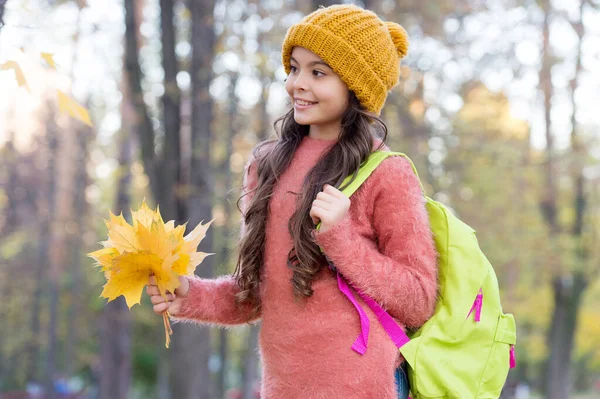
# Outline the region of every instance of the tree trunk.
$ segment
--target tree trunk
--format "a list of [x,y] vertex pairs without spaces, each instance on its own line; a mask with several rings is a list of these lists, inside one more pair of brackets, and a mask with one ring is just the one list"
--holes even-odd
[[[551,328],[548,334],[548,344],[550,351],[546,367],[545,391],[549,399],[556,399],[568,397],[570,392],[570,374],[573,348],[579,310],[585,290],[589,284],[589,276],[586,275],[585,266],[587,255],[582,243],[583,224],[586,200],[583,187],[584,181],[581,161],[586,157],[582,152],[582,147],[577,136],[577,129],[575,93],[582,68],[581,60],[584,31],[583,21],[584,1],[580,0],[580,20],[572,25],[578,36],[578,45],[575,76],[571,82],[571,101],[573,106],[571,138],[572,162],[571,174],[575,183],[576,191],[573,206],[575,217],[570,231],[577,246],[575,253],[578,262],[575,271],[563,272],[556,270],[553,282],[554,303],[555,307],[552,317]],[[549,60],[549,16],[550,6],[547,0],[544,3],[545,16],[544,25],[544,50],[541,80],[544,89],[547,145],[546,182],[546,193],[541,203],[551,234],[555,235],[561,230],[557,220],[557,213],[555,179],[555,169],[553,153],[553,139],[551,133],[550,117],[552,92],[551,73],[552,66]]]
[[69,316],[67,320],[67,332],[65,358],[65,369],[67,376],[71,376],[75,372],[76,362],[74,351],[78,344],[77,324],[81,311],[81,289],[84,282],[82,276],[82,251],[83,245],[82,240],[87,212],[87,202],[85,196],[85,191],[88,184],[88,177],[86,167],[89,151],[89,142],[92,135],[92,130],[86,127],[82,127],[76,134],[76,138],[78,145],[76,164],[76,177],[73,203],[74,219],[76,230],[70,237],[69,243],[71,258],[71,274],[72,278],[71,285],[71,295]]
[[[572,164],[571,173],[576,186],[573,208],[575,211],[575,219],[571,231],[574,236],[578,238],[578,242],[581,243],[586,205],[586,201],[584,189],[583,163],[587,157],[584,151],[584,146],[578,134],[578,125],[576,116],[577,106],[575,95],[579,82],[579,77],[583,68],[582,65],[582,52],[583,38],[585,34],[585,28],[583,22],[583,16],[585,0],[581,0],[580,5],[580,19],[572,25],[578,36],[578,41],[576,65],[575,74],[570,84],[571,92],[572,115],[571,120],[571,134]],[[577,254],[580,261],[585,263],[587,256],[586,251],[580,247]]]
[[247,340],[247,347],[244,358],[243,381],[243,399],[255,399],[254,390],[254,385],[258,378],[259,365],[258,352],[258,345],[259,325],[253,325],[249,328]]
[[553,91],[553,86],[551,77],[553,64],[551,52],[550,39],[550,0],[542,0],[544,12],[543,34],[542,67],[540,73],[540,84],[542,88],[544,100],[545,125],[546,147],[545,178],[545,190],[541,202],[541,210],[550,228],[551,234],[557,234],[559,230],[557,219],[555,162],[554,157],[554,140],[551,128],[551,114]]
[[165,73],[164,82],[165,92],[162,98],[165,139],[163,153],[159,155],[155,153],[155,133],[149,115],[148,109],[143,99],[143,93],[141,84],[142,76],[138,52],[138,33],[140,21],[136,18],[142,12],[136,9],[139,3],[129,0],[125,0],[126,43],[125,62],[127,74],[127,85],[135,110],[135,115],[132,125],[140,144],[143,165],[150,182],[151,193],[156,203],[160,205],[162,216],[168,220],[174,220],[178,223],[182,223],[186,220],[185,211],[185,191],[183,184],[181,158],[181,145],[180,134],[181,120],[180,116],[181,92],[175,80],[179,69],[175,52],[176,36],[173,20],[174,14],[173,8],[174,4],[173,0],[161,0],[161,37],[163,57],[162,64]]
[[[101,357],[100,399],[127,399],[131,380],[131,316],[124,298],[121,296],[106,305],[103,311],[102,344]],[[119,170],[123,171],[118,183],[116,204],[114,213],[117,214],[130,208],[131,202],[129,191],[131,178],[130,168],[132,159],[131,138],[128,133],[128,129],[124,128],[120,133]],[[129,104],[129,97],[124,91],[122,109],[123,123],[124,127],[128,126],[128,115],[127,108]]]
[[[254,399],[254,385],[258,378],[259,365],[258,352],[258,341],[259,325],[250,325],[246,342],[246,350],[244,353],[242,377],[244,399]],[[258,140],[261,141],[268,139],[268,133],[270,128],[269,117],[266,106],[268,99],[268,85],[270,82],[269,77],[265,76],[262,78],[263,88],[263,93],[260,105],[260,130]]]
[[[177,85],[176,76],[180,69],[178,63],[175,51],[176,41],[176,34],[174,22],[174,0],[160,0],[161,21],[162,65],[165,72],[164,79],[165,92],[162,98],[162,107],[165,135],[164,150],[157,163],[162,165],[150,178],[155,181],[154,187],[159,189],[153,193],[155,199],[161,208],[161,212],[166,220],[174,220],[178,225],[186,222],[187,218],[186,207],[186,199],[187,191],[184,183],[181,143],[181,91]],[[161,398],[179,398],[175,395],[171,395],[170,382],[170,372],[179,373],[178,359],[171,357],[170,361],[161,362],[159,369],[158,391]],[[178,337],[174,337],[170,350],[161,349],[161,358],[168,359]]]
[[[123,297],[119,297],[113,301],[108,303],[103,310],[101,352],[100,399],[126,399],[131,385],[132,362],[131,345],[132,325],[131,314]],[[121,85],[122,100],[120,108],[121,114],[121,130],[118,134],[119,143],[118,168],[121,172],[117,185],[115,204],[115,214],[128,210],[131,206],[130,188],[131,182],[131,174],[130,170],[133,158],[133,136],[129,133],[137,123],[138,110],[131,97],[131,77],[127,73],[127,60],[124,58]]]
[[[541,4],[544,13],[543,30],[542,64],[540,72],[540,80],[544,101],[545,130],[546,140],[546,161],[543,173],[544,173],[545,187],[540,200],[540,208],[548,226],[550,235],[554,236],[559,232],[556,220],[555,187],[554,182],[555,178],[553,168],[553,139],[551,129],[551,112],[553,89],[551,78],[552,64],[550,41],[550,16],[551,6],[549,0],[543,0]],[[544,390],[549,399],[556,385],[563,385],[555,394],[559,395],[565,389],[567,390],[569,364],[564,364],[563,373],[558,372],[553,364],[558,358],[558,354],[555,349],[558,343],[557,339],[561,338],[560,324],[566,316],[562,312],[566,305],[559,301],[567,296],[561,295],[555,290],[562,288],[560,277],[555,277],[553,285],[555,300],[555,307],[547,337],[547,342],[550,352],[545,365],[546,371],[543,382]],[[560,276],[558,265],[554,264],[551,269],[554,276]],[[555,375],[559,379],[555,382],[551,381]]]
[[[174,22],[173,0],[160,0],[161,18],[162,65],[165,72],[164,82],[165,92],[162,100],[165,135],[164,150],[162,154],[155,154],[155,135],[146,105],[143,100],[143,93],[141,85],[142,75],[138,53],[138,39],[139,21],[137,17],[140,13],[133,0],[125,0],[126,42],[126,63],[128,87],[131,93],[135,110],[133,131],[135,131],[141,147],[141,156],[145,171],[149,179],[152,196],[158,205],[165,220],[175,220],[178,225],[188,221],[186,196],[189,190],[184,186],[181,135],[181,93],[177,85],[176,78],[179,69],[175,52],[176,37]],[[193,373],[204,364],[208,365],[208,360],[203,360],[197,365],[198,358],[195,354],[195,347],[198,343],[193,336],[185,337],[178,333],[179,326],[173,325],[174,337],[168,353],[170,360],[168,365],[163,362],[160,367],[158,390],[161,398],[169,396],[179,399],[192,398],[200,391],[195,385],[204,383],[196,378]],[[187,325],[188,330],[194,328]],[[195,225],[192,219],[190,225]],[[205,384],[210,381],[207,377]]]
[[[212,218],[212,211],[214,183],[211,167],[211,136],[212,102],[209,91],[209,85],[213,76],[212,67],[214,56],[214,0],[198,0],[189,3],[191,13],[192,25],[191,43],[192,47],[191,76],[191,96],[192,100],[191,125],[192,132],[191,141],[192,155],[191,159],[190,194],[188,202],[190,226],[194,226],[202,220],[207,221]],[[179,399],[210,399],[214,397],[209,366],[211,350],[209,329],[187,324],[178,324],[174,326],[174,337],[172,351],[170,351],[172,363],[179,366],[171,368],[171,397]],[[213,257],[207,257],[195,272],[202,277],[209,277],[213,275],[214,262]],[[213,252],[213,229],[209,228],[200,249],[204,252]]]
[[[158,363],[157,376],[157,399],[170,399],[169,380],[169,361],[162,361]],[[162,359],[167,359],[167,353],[164,353],[164,357],[162,356],[158,356]]]
[[4,17],[5,6],[8,0],[0,0],[0,32],[2,28],[4,24],[3,16]]
[[156,194],[155,199],[164,211],[166,219],[181,223],[185,222],[185,202],[182,178],[181,161],[181,145],[180,132],[181,120],[180,116],[181,92],[177,84],[176,77],[179,70],[175,50],[176,43],[174,21],[173,0],[160,0],[161,17],[162,64],[165,72],[164,81],[165,92],[162,98],[165,135],[164,159],[157,185],[161,186],[161,192]]
[[[232,213],[230,204],[227,194],[232,191],[232,176],[230,164],[230,159],[233,152],[233,139],[237,130],[236,116],[238,112],[237,99],[235,91],[239,77],[238,73],[232,73],[231,78],[229,97],[229,108],[227,112],[227,135],[225,138],[225,156],[219,168],[219,177],[224,182],[219,197],[225,199],[223,202],[225,221],[220,230],[221,247],[218,254],[217,263],[223,266],[224,270],[218,270],[218,274],[224,274],[229,272],[228,267],[230,254],[230,250],[229,240],[231,232],[229,227]],[[218,373],[217,383],[215,397],[219,398],[223,398],[226,390],[226,380],[228,365],[228,354],[229,350],[227,329],[221,329],[219,332],[219,356],[221,361]]]
[[102,320],[101,365],[101,370],[99,396],[100,399],[127,399],[131,380],[132,359],[131,352],[131,317],[126,303],[124,298],[121,296],[106,304],[103,310]]
[[[47,122],[48,127],[47,132],[49,144],[49,154],[48,177],[50,181],[50,189],[48,195],[48,213],[47,217],[48,229],[47,236],[42,238],[44,249],[46,253],[45,259],[41,260],[41,265],[46,265],[47,275],[42,280],[46,282],[42,285],[47,287],[49,312],[48,337],[48,345],[46,357],[44,382],[47,398],[51,399],[55,398],[53,382],[55,377],[56,367],[56,327],[58,315],[58,304],[59,282],[56,260],[52,255],[54,230],[52,227],[56,213],[58,192],[57,177],[57,169],[58,140],[57,127],[52,119]],[[39,333],[40,329],[32,331]]]
[[[272,75],[267,69],[267,60],[262,57],[260,62],[258,65],[259,77],[262,87],[261,99],[258,105],[259,107],[259,112],[260,122],[258,134],[258,141],[264,141],[268,138],[270,130],[270,120],[268,114],[267,107],[270,85],[272,81]],[[270,51],[268,44],[268,33],[259,29],[257,40],[259,44],[259,52],[267,55]],[[264,15],[266,12],[262,3],[258,1],[258,11],[259,15]],[[310,14],[311,10],[301,10],[304,11]],[[302,4],[296,4],[297,8]]]
[[215,386],[215,392],[214,397],[220,399],[225,397],[227,375],[228,357],[229,348],[228,333],[228,329],[219,329],[219,357],[220,363]]
[[134,0],[124,0],[125,16],[125,63],[127,74],[127,87],[131,97],[131,100],[134,106],[136,115],[132,122],[132,128],[139,140],[141,151],[141,156],[145,171],[149,178],[151,190],[154,196],[155,201],[160,201],[156,194],[162,192],[158,184],[158,179],[156,179],[156,172],[162,170],[154,150],[154,132],[147,107],[144,101],[141,83],[142,79],[142,73],[139,61],[138,50],[138,30],[139,22],[136,18],[136,5]]
[[581,273],[576,273],[573,278],[555,278],[553,282],[554,300],[555,307],[550,328],[550,354],[547,372],[546,394],[548,399],[561,399],[568,398],[570,393],[570,364],[573,350],[575,333],[577,325],[578,313],[583,294],[588,284],[586,278]]
[[54,214],[52,211],[56,188],[56,184],[54,175],[55,163],[55,155],[56,139],[50,131],[46,134],[47,140],[47,147],[45,153],[46,157],[44,167],[46,169],[38,171],[42,174],[43,186],[38,194],[39,224],[37,243],[36,263],[34,267],[35,273],[33,277],[34,281],[34,289],[30,322],[31,340],[28,346],[28,360],[26,370],[26,377],[27,381],[38,381],[38,378],[43,378],[40,371],[39,366],[41,362],[41,330],[42,298],[44,294],[44,287],[45,275],[50,243],[50,228]]

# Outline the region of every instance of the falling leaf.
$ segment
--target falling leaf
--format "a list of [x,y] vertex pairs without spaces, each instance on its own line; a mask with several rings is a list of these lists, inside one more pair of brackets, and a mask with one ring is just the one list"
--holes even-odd
[[12,60],[4,63],[0,65],[0,70],[6,70],[13,69],[15,74],[16,79],[20,87],[25,86],[26,90],[27,89],[30,93],[31,91],[28,86],[21,68],[17,62]]
[[67,95],[61,91],[57,89],[59,108],[61,112],[66,112],[73,117],[81,121],[87,125],[91,127],[93,126],[88,112],[86,108],[82,106],[77,103]]
[[52,69],[56,69],[56,66],[55,62],[53,58],[53,54],[51,53],[41,52],[41,56]]
[[[213,253],[196,252],[197,247],[206,234],[207,229],[213,221],[196,226],[188,235],[184,236],[186,225],[175,226],[174,221],[163,222],[158,206],[155,212],[143,202],[139,210],[131,211],[133,224],[129,224],[121,214],[117,216],[109,211],[109,220],[104,220],[108,230],[108,240],[100,243],[105,247],[87,255],[93,258],[104,273],[107,281],[103,288],[101,296],[111,301],[123,295],[129,308],[140,303],[143,288],[147,283],[150,276],[154,276],[160,293],[166,300],[167,292],[174,292],[179,285],[179,275],[193,275],[195,269],[205,258]],[[163,312],[166,338],[166,346],[169,346],[171,332],[167,312]]]

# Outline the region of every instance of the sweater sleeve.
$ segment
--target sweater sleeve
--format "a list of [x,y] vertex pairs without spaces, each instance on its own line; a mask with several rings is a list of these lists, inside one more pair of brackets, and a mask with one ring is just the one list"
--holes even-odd
[[404,157],[394,156],[384,160],[361,187],[373,202],[373,227],[376,237],[376,242],[358,233],[352,214],[352,205],[349,212],[342,220],[325,232],[312,231],[315,240],[339,271],[343,275],[358,289],[375,300],[394,317],[408,327],[420,327],[433,313],[437,297],[437,256],[428,217],[418,179],[415,175],[409,162]]
[[[252,306],[236,303],[236,294],[241,291],[233,275],[227,275],[212,279],[205,279],[194,276],[186,277],[191,285],[187,296],[182,300],[180,311],[176,316],[171,316],[174,321],[194,321],[204,324],[215,324],[221,326],[231,326],[254,322],[260,318],[260,314],[252,316]],[[253,196],[257,183],[256,159],[251,155],[245,166],[242,182],[242,196],[240,202],[241,212],[245,212]],[[239,238],[243,237],[245,230],[244,219],[242,215]]]
[[233,276],[228,275],[219,277],[215,279],[204,279],[197,277],[187,277],[190,283],[190,289],[187,295],[181,304],[180,313],[172,318],[177,321],[186,320],[198,322],[202,324],[214,324],[220,326],[234,326],[253,322],[259,319],[260,314],[253,318],[251,316],[252,307],[245,304],[237,304],[235,300],[236,296],[240,289]]

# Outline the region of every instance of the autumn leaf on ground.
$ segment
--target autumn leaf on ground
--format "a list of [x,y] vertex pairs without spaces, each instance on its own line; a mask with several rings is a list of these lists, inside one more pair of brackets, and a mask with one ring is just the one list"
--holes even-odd
[[[104,220],[108,230],[108,240],[101,242],[104,248],[87,254],[93,258],[104,273],[107,280],[101,295],[111,301],[123,294],[129,308],[140,303],[142,292],[150,276],[155,276],[160,294],[166,298],[168,292],[173,292],[179,285],[179,275],[193,275],[197,265],[203,261],[205,257],[214,253],[195,252],[212,221],[205,224],[199,224],[188,235],[184,236],[186,225],[175,226],[174,220],[164,223],[157,206],[156,211],[149,208],[144,201],[138,211],[132,211],[132,225],[127,222],[121,213],[118,217],[109,211],[109,220]],[[169,346],[171,330],[167,311],[163,315],[166,333],[166,346]]]

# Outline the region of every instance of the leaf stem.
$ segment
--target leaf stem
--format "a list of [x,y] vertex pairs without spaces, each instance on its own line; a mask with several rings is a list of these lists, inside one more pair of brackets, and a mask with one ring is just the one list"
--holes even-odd
[[170,337],[173,333],[172,329],[171,329],[169,317],[170,316],[167,310],[166,310],[162,312],[164,325],[165,329],[165,340],[166,340],[165,344],[166,348],[169,348],[170,341],[171,341]]

